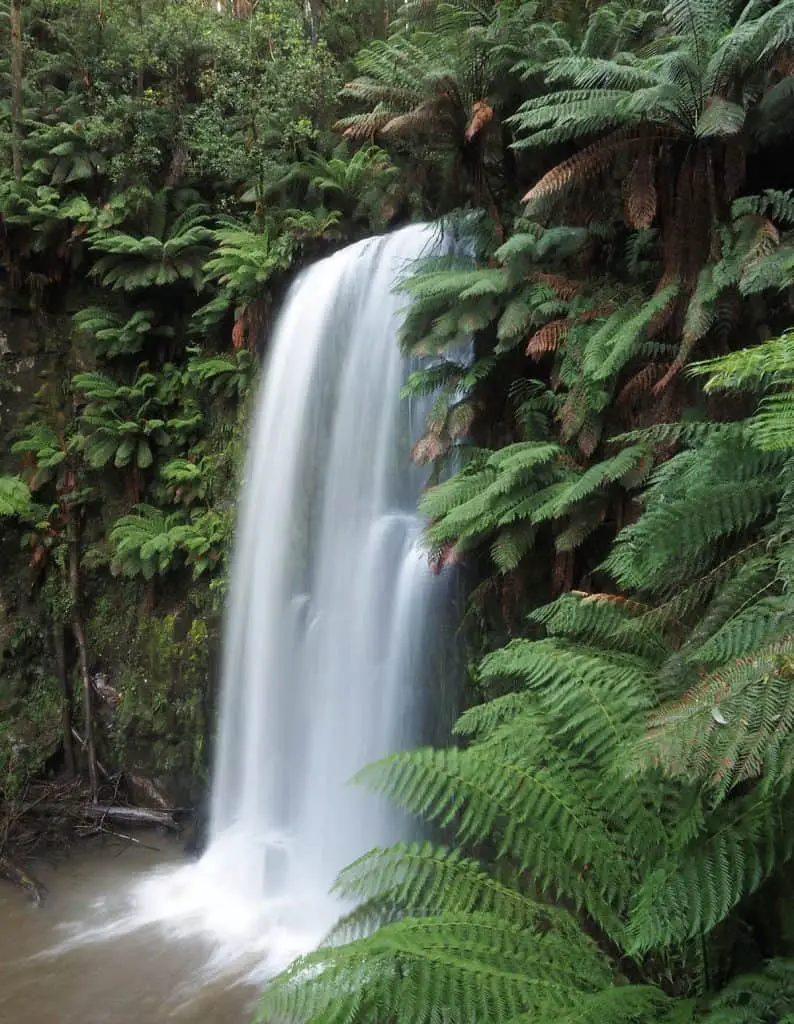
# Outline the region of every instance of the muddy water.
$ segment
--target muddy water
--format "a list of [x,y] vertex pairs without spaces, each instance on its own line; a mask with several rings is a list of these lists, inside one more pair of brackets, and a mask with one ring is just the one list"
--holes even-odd
[[131,887],[154,870],[183,859],[179,847],[149,836],[144,841],[158,845],[157,851],[119,843],[87,844],[58,865],[36,864],[36,874],[50,892],[42,907],[33,907],[18,890],[0,881],[0,1024],[195,1024],[246,1024],[254,1017],[256,990],[237,975],[211,971],[212,947],[196,937],[174,936],[158,924],[132,928],[125,924],[123,909]]

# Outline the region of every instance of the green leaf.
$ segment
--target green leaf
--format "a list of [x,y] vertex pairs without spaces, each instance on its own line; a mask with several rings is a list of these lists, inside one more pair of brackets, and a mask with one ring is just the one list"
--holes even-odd
[[147,440],[142,438],[138,441],[137,452],[137,464],[139,468],[145,469],[152,465],[153,461],[153,452]]
[[118,447],[116,453],[114,463],[117,468],[121,468],[129,464],[130,460],[135,449],[136,443],[134,439],[129,437],[124,439]]
[[717,96],[707,98],[704,109],[698,120],[695,129],[695,134],[697,138],[718,137],[727,137],[736,135],[743,129],[746,113],[743,107]]

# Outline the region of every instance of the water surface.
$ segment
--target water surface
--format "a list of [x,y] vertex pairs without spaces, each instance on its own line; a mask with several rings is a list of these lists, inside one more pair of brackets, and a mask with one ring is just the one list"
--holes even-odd
[[213,972],[213,947],[196,936],[175,936],[163,922],[133,923],[130,913],[136,893],[147,880],[183,859],[179,843],[146,835],[142,840],[158,847],[157,851],[118,842],[86,842],[57,865],[37,863],[34,871],[50,892],[42,907],[34,907],[17,888],[0,881],[0,1024],[195,1024],[248,1024],[254,1013],[256,990],[237,974]]

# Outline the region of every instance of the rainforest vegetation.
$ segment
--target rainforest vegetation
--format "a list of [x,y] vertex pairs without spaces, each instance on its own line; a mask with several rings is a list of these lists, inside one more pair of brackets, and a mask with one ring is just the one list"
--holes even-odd
[[[794,844],[794,0],[606,0],[406,0],[306,0],[3,0],[4,103],[0,110],[0,549],[0,847],[33,843],[58,785],[94,800],[143,774],[193,806],[204,789],[214,704],[212,680],[249,396],[280,296],[301,265],[353,239],[425,217],[459,238],[456,255],[423,260],[405,277],[404,351],[429,357],[404,392],[437,396],[414,457],[432,476],[422,501],[433,568],[465,575],[471,596],[460,632],[470,663],[465,710],[447,747],[403,753],[366,769],[360,778],[427,823],[428,842],[373,851],[341,873],[337,890],[359,904],[319,951],[298,961],[265,989],[261,1019],[326,1024],[520,1024],[524,1022],[770,1024],[794,1020],[794,911],[789,883]],[[473,360],[458,361],[464,338],[474,338]]]

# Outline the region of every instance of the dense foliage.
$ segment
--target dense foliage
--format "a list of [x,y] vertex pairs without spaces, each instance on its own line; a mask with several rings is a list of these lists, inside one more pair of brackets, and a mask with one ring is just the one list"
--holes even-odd
[[[155,750],[157,771],[192,776],[211,720],[208,656],[221,603],[240,443],[261,338],[293,268],[327,249],[413,217],[438,216],[461,240],[457,255],[422,261],[401,284],[411,301],[402,341],[406,352],[434,357],[404,387],[437,398],[414,456],[434,482],[422,498],[430,558],[440,572],[462,564],[474,582],[466,625],[480,664],[449,747],[401,753],[363,771],[362,780],[428,823],[426,842],[368,852],[337,881],[356,908],[322,948],[277,977],[263,994],[262,1019],[321,1024],[390,1022],[781,1022],[794,1019],[791,901],[785,884],[794,850],[794,1],[750,0],[530,3],[521,0],[414,0],[390,5],[11,0],[7,67],[11,101],[0,113],[0,292],[7,321],[25,316],[48,338],[41,381],[8,425],[0,508],[3,555],[12,567],[3,589],[3,675],[0,681],[0,783],[7,801],[59,746],[100,784],[93,748],[116,766]],[[114,672],[120,700],[111,716],[100,706],[96,669]],[[150,614],[118,626],[134,607],[167,616],[155,629]],[[83,689],[83,716],[72,707],[75,680]],[[474,337],[474,359],[463,361],[461,340]],[[85,748],[69,755],[73,727]]]
[[334,130],[347,60],[382,24],[364,3],[351,3],[335,14],[287,0],[265,4],[154,0],[14,0],[2,13],[2,72],[11,100],[0,105],[0,386],[0,544],[3,554],[0,696],[0,808],[20,801],[28,779],[43,770],[88,769],[94,795],[108,766],[114,792],[116,769],[140,765],[170,784],[176,802],[194,802],[204,789],[213,704],[211,682],[248,398],[272,314],[294,269],[327,249],[384,227],[415,202],[390,157],[376,145],[350,147]]
[[[329,937],[329,946],[296,962],[265,991],[262,1018],[301,1021],[784,1021],[794,1013],[787,872],[794,846],[792,809],[791,460],[791,233],[792,4],[674,1],[666,5],[609,3],[593,8],[425,3],[405,7],[393,35],[363,51],[359,77],[345,89],[366,108],[341,122],[347,134],[421,155],[426,181],[442,176],[468,215],[450,221],[467,239],[463,257],[425,263],[403,285],[414,301],[403,338],[406,350],[440,355],[405,388],[439,395],[415,460],[458,469],[425,492],[429,547],[439,566],[464,561],[483,579],[472,599],[487,651],[476,676],[481,698],[457,723],[455,746],[399,754],[365,770],[361,779],[428,823],[432,841],[371,852],[340,875],[338,891],[360,905]],[[475,333],[475,362],[459,363],[460,339]],[[496,613],[512,638],[499,647]]]

